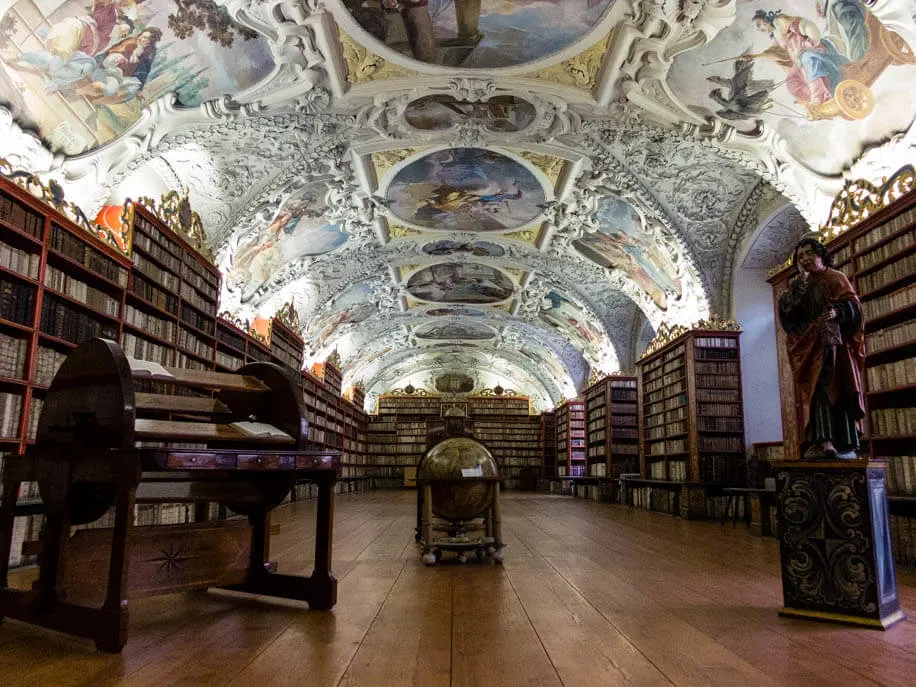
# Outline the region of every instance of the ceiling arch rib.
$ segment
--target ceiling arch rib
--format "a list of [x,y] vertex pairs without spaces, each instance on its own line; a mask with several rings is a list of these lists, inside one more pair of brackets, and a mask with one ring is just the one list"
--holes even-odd
[[[349,346],[350,378],[359,371],[380,381],[387,366],[437,349],[467,361],[482,374],[496,361],[553,400],[583,387],[592,372],[630,366],[648,332],[663,322],[685,324],[729,306],[730,272],[745,240],[783,194],[814,224],[851,169],[884,175],[912,157],[914,109],[899,99],[916,73],[916,21],[906,0],[886,0],[873,8],[857,0],[866,41],[854,46],[849,18],[819,17],[811,2],[788,0],[783,15],[812,23],[830,41],[847,78],[860,83],[859,98],[845,101],[829,78],[818,103],[788,83],[785,64],[765,58],[781,30],[775,23],[765,32],[752,19],[767,2],[680,3],[649,0],[569,1],[483,0],[478,10],[446,0],[429,3],[430,21],[411,44],[411,11],[382,12],[348,0],[228,0],[223,6],[198,6],[193,18],[167,0],[116,0],[134,26],[112,24],[109,44],[85,45],[97,66],[145,36],[149,72],[130,77],[86,71],[78,83],[44,59],[47,35],[32,34],[22,12],[38,11],[51,36],[71,18],[101,12],[102,3],[50,0],[33,11],[31,0],[0,0],[0,132],[0,150],[33,171],[53,174],[89,215],[104,204],[177,183],[187,186],[226,276],[223,302],[228,310],[268,316],[290,299],[300,308],[309,357]],[[430,287],[485,289],[465,273],[504,275],[500,299],[463,305],[486,313],[443,318],[430,312],[458,307],[453,298],[419,299],[409,279],[444,263],[467,282],[429,280]],[[737,97],[742,72],[756,88],[756,111]],[[820,142],[834,140],[845,144],[829,151]]]

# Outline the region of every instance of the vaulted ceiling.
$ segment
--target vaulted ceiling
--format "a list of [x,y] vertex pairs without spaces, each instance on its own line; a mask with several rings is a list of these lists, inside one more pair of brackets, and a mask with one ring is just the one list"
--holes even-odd
[[914,158],[916,12],[910,0],[465,0],[0,0],[0,153],[15,165],[57,179],[90,216],[105,205],[186,187],[224,275],[223,307],[241,316],[269,315],[292,300],[303,324],[307,360],[323,360],[336,349],[348,383],[362,382],[370,398],[406,384],[433,390],[443,374],[466,374],[477,390],[497,386],[529,394],[542,410],[578,393],[592,374],[630,368],[655,327],[731,313],[733,271],[775,265],[806,226],[822,222],[845,177],[879,178]]

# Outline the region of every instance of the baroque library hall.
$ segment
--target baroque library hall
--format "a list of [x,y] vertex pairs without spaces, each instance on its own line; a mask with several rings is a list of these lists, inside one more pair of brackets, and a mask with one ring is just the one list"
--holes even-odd
[[910,0],[0,0],[0,685],[265,685],[475,687],[527,685],[914,685],[916,666],[916,12]]

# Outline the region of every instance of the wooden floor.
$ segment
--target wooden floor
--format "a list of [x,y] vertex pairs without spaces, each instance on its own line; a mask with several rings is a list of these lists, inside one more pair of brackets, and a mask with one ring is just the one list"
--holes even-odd
[[[746,530],[558,496],[511,493],[504,498],[505,566],[447,563],[431,569],[422,566],[413,538],[414,495],[410,492],[379,492],[338,497],[333,565],[339,581],[338,606],[331,612],[313,612],[294,602],[276,603],[218,591],[166,596],[131,603],[130,641],[120,656],[98,654],[91,643],[7,620],[0,628],[0,685],[242,685],[453,686],[564,685],[832,685],[916,685],[916,577],[897,571],[902,603],[911,619],[884,633],[780,618],[781,591],[776,540],[751,537]],[[275,521],[282,525],[271,552],[283,572],[309,572],[314,504],[306,501],[279,510]]]

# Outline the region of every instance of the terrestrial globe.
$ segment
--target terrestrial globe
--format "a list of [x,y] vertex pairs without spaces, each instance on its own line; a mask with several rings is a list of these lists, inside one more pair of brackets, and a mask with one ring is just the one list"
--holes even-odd
[[470,520],[483,514],[491,505],[494,494],[494,484],[470,477],[463,477],[462,470],[480,468],[478,477],[491,478],[500,476],[495,459],[484,445],[469,437],[451,437],[438,442],[425,453],[418,466],[417,480],[462,479],[467,483],[431,484],[432,510],[435,515],[450,521]]

